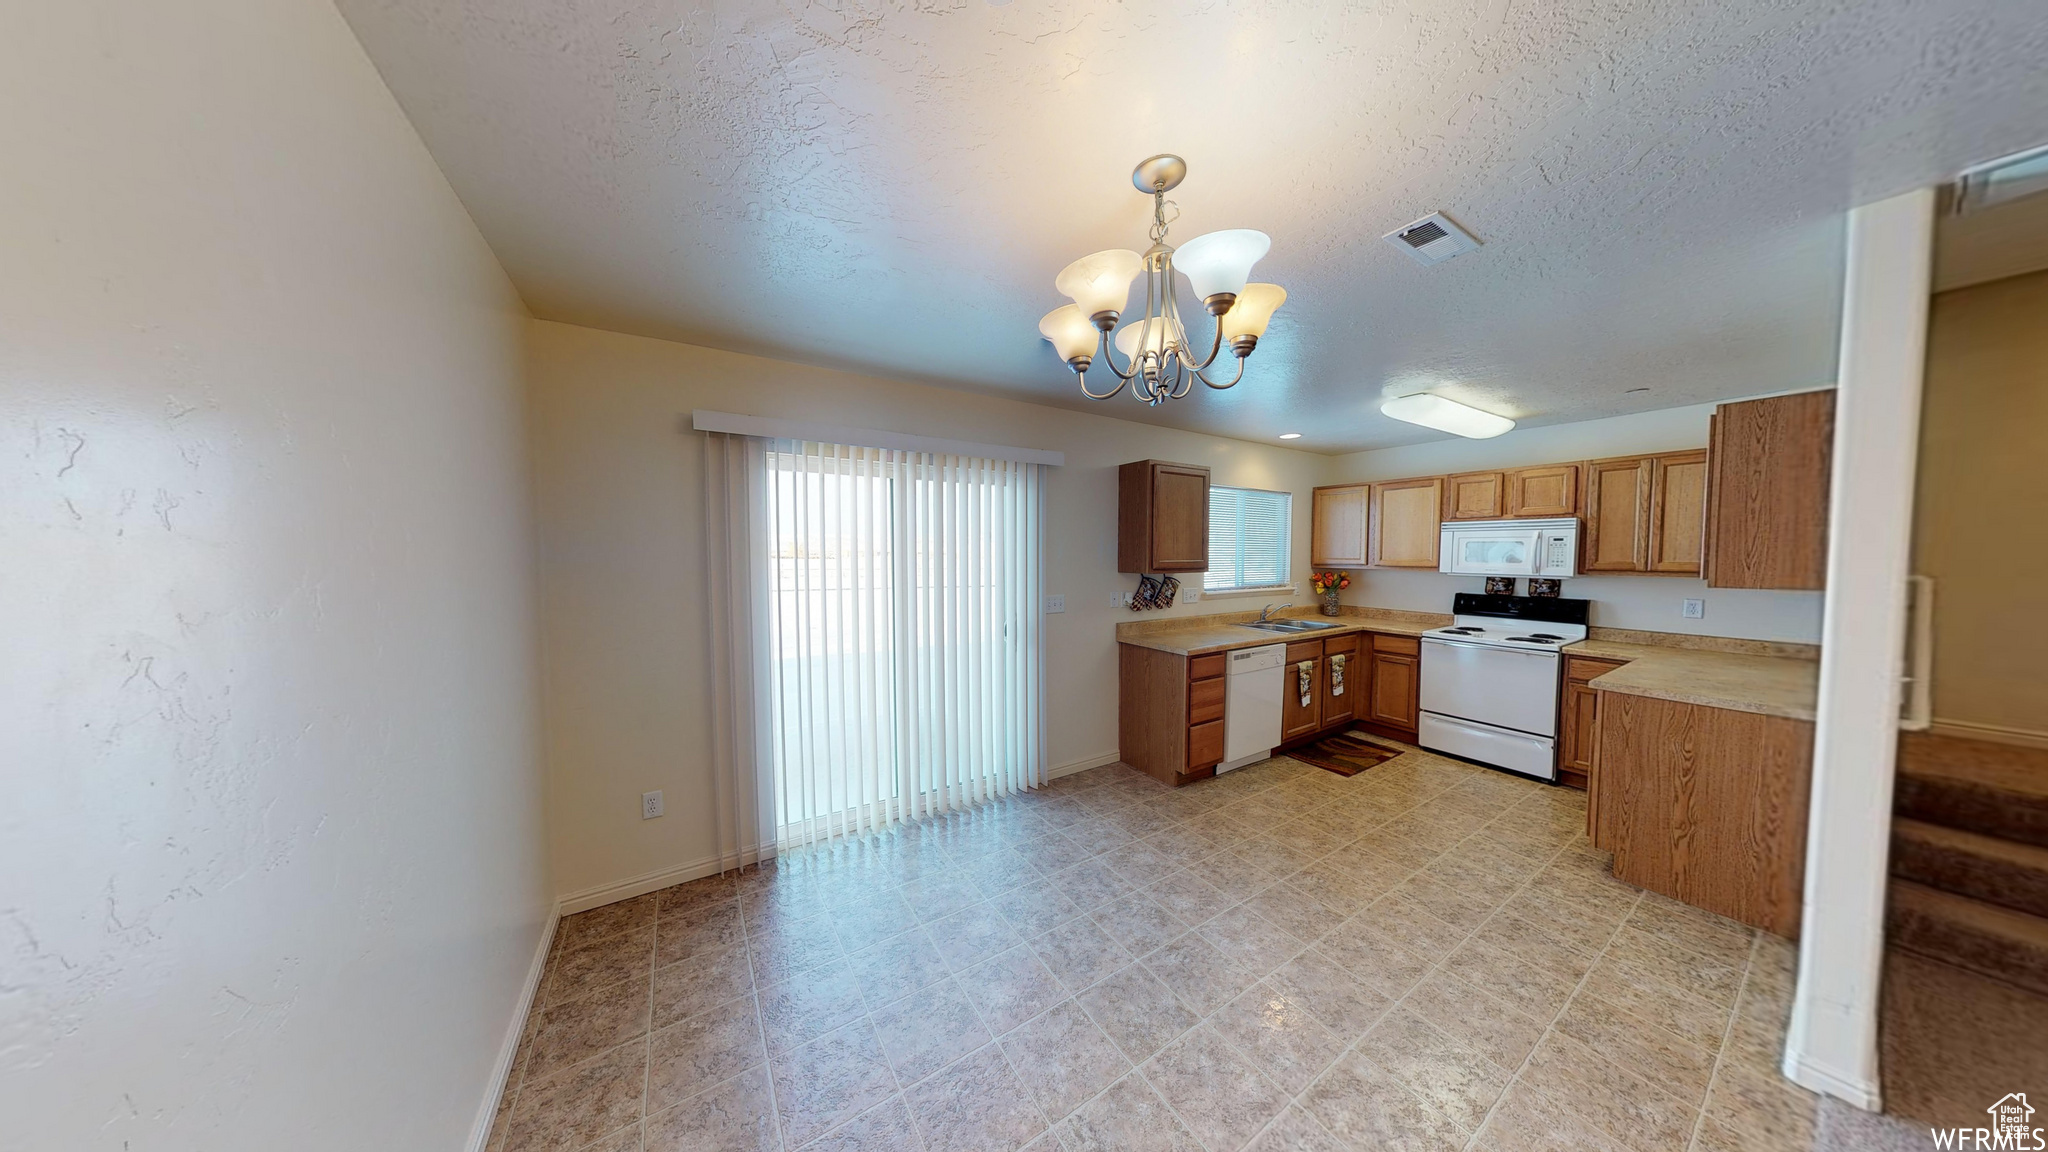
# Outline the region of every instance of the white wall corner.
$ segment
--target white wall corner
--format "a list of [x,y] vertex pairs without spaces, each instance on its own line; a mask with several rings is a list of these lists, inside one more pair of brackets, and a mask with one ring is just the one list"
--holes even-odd
[[546,921],[504,1038],[466,1148],[468,1152],[485,1152],[508,1081],[515,1062],[528,1017],[534,1006],[561,915],[559,906]]
[[1930,187],[1857,208],[1849,214],[1830,507],[1829,552],[1797,987],[1782,1069],[1790,1079],[1868,1110],[1881,1102],[1876,1028],[1883,961],[1889,839],[1897,740],[1921,395],[1931,283],[1934,193]]

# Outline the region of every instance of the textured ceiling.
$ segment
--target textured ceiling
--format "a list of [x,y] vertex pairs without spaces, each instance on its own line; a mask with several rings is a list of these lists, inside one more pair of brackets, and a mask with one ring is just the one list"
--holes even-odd
[[[908,378],[1248,438],[1300,430],[1299,447],[1332,452],[1440,438],[1377,414],[1382,393],[1429,387],[1535,425],[1824,383],[1832,379],[1844,210],[2048,138],[2048,5],[2038,0],[1378,0],[1283,4],[793,0],[342,0],[338,3],[537,316]],[[1160,150],[1187,157],[1173,240],[1228,226],[1265,229],[1275,244],[1255,275],[1291,292],[1241,386],[1164,406],[1087,402],[1034,328],[1065,262],[1101,247],[1143,248],[1150,203],[1127,182],[1133,163]],[[1477,234],[1485,246],[1438,268],[1421,268],[1378,237],[1439,208]]]

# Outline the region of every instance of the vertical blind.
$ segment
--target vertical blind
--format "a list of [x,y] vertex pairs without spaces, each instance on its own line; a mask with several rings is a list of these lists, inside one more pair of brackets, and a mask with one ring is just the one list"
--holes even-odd
[[788,846],[950,809],[1038,784],[1043,764],[1042,563],[1043,465],[808,442],[771,441],[765,456],[769,613],[767,691],[777,839]]
[[1285,586],[1289,583],[1291,493],[1213,486],[1210,490],[1210,566],[1204,577],[1204,590],[1215,591]]

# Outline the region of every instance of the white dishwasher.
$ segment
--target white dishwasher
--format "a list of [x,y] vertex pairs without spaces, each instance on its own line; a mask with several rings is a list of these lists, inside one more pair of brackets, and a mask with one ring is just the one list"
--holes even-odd
[[1280,742],[1282,696],[1286,645],[1280,644],[1231,651],[1229,655],[1226,699],[1224,760],[1215,768],[1218,774],[1264,759]]

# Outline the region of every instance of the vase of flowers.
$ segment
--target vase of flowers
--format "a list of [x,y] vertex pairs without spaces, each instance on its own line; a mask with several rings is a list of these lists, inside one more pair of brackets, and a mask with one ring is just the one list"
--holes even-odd
[[1349,586],[1350,580],[1348,573],[1341,570],[1334,570],[1326,572],[1312,572],[1312,588],[1322,600],[1321,611],[1323,615],[1335,617],[1340,614],[1339,597],[1341,590]]

